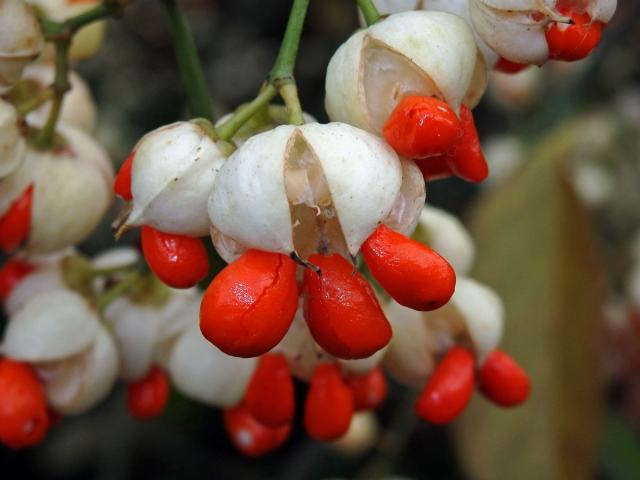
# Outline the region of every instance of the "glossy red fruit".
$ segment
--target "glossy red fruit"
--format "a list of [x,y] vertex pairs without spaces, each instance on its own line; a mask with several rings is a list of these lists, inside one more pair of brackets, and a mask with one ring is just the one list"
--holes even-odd
[[381,368],[377,367],[367,373],[360,375],[351,375],[348,379],[348,385],[352,392],[356,410],[366,410],[378,408],[384,401],[386,397],[388,389],[387,381]]
[[142,249],[146,261],[153,273],[163,282],[172,288],[189,288],[194,286],[207,275],[209,268],[207,249],[201,239],[180,235],[165,233],[144,225],[141,230]]
[[160,366],[153,366],[144,377],[128,384],[127,389],[127,403],[130,414],[134,417],[140,420],[145,420],[153,418],[161,414],[164,410],[168,402],[170,391],[170,386],[167,374]]
[[35,270],[35,266],[27,262],[19,260],[9,260],[4,264],[0,270],[0,301],[5,302],[15,287],[27,276]]
[[9,209],[0,219],[0,248],[5,252],[12,252],[26,242],[29,236],[31,227],[31,217],[33,197],[33,185],[31,185],[12,203]]
[[295,408],[294,384],[286,358],[280,354],[266,354],[260,358],[259,363],[246,389],[244,404],[252,416],[261,423],[270,427],[277,427],[288,424],[293,420]]
[[401,100],[389,117],[383,128],[384,138],[396,151],[399,155],[411,158],[424,158],[444,153],[459,136],[461,127],[459,120],[455,113],[446,103],[432,97],[414,96],[407,96]]
[[425,388],[420,395],[415,406],[416,414],[425,421],[437,424],[445,424],[454,420],[464,409],[470,400],[474,390],[474,357],[470,352],[461,347],[453,347],[445,356],[434,370]]
[[497,62],[494,67],[495,70],[505,73],[512,74],[518,73],[528,67],[530,65],[513,62],[501,57]]
[[600,42],[605,24],[598,21],[592,21],[589,15],[585,13],[580,13],[571,11],[565,8],[559,8],[560,13],[570,17],[574,23],[570,25],[558,23],[554,23],[550,24],[546,32],[546,38],[549,48],[549,58],[554,60],[575,61],[586,58],[591,52]]
[[0,442],[10,448],[17,449],[35,445],[43,440],[49,426],[49,417],[44,389],[33,369],[27,364],[5,358],[0,361]]
[[365,261],[371,273],[385,290],[400,304],[415,310],[425,311],[437,309],[447,303],[454,293],[456,277],[453,269],[446,260],[430,248],[389,228],[384,225],[380,225],[363,244],[362,251]]
[[308,269],[304,273],[304,308],[306,322],[315,341],[327,352],[342,359],[352,359],[368,357],[389,343],[392,333],[391,326],[386,318],[370,285],[357,271],[355,267],[338,254],[329,256],[313,255],[308,260],[320,268],[320,274]]
[[487,358],[480,369],[480,389],[482,393],[496,404],[506,407],[516,406],[526,401],[529,396],[531,389],[531,385],[530,380],[526,372],[508,355],[501,350],[495,349]]
[[488,166],[482,151],[472,112],[463,104],[460,108],[460,118],[462,126],[463,135],[451,148],[447,153],[448,162],[452,172],[460,178],[467,181],[477,183],[483,181],[488,176],[489,172]]
[[235,447],[245,455],[253,457],[266,454],[276,449],[284,443],[290,434],[291,428],[290,424],[275,428],[269,427],[261,423],[254,418],[243,405],[227,409],[223,413],[224,423],[228,434]]
[[311,379],[310,386],[306,399],[304,415],[304,426],[310,436],[318,440],[325,441],[334,440],[344,435],[348,430],[354,411],[354,405],[353,394],[344,381],[338,365],[333,364],[320,364],[315,369]]
[[220,272],[211,283],[204,294],[200,312],[200,325],[203,335],[221,350],[230,355],[242,357],[255,357],[266,353],[278,344],[287,332],[296,312],[298,300],[298,291],[296,281],[296,264],[288,257],[281,254],[248,249],[243,255]]
[[121,166],[116,176],[114,184],[114,192],[126,201],[132,200],[131,183],[131,179],[132,165],[135,154],[133,151]]

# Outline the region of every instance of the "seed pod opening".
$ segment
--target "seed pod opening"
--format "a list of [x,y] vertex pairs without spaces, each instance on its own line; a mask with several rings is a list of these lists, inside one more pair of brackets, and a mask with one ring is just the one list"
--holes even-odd
[[297,127],[288,125],[252,137],[227,160],[218,174],[209,201],[209,215],[212,225],[212,241],[225,260],[231,261],[246,248],[253,248],[286,254],[295,252],[303,259],[319,251],[337,253],[348,259],[356,255],[362,243],[378,224],[388,216],[398,196],[402,182],[402,166],[396,154],[379,138],[345,124],[332,123],[327,125],[309,124]]
[[206,236],[209,231],[209,223],[207,215],[207,200],[217,173],[224,161],[224,156],[217,146],[200,126],[190,122],[178,122],[160,128],[145,135],[134,148],[134,154],[131,175],[132,210],[126,222],[127,226],[136,226],[147,225],[163,232],[195,237]]
[[393,15],[355,34],[337,50],[330,62],[327,70],[325,107],[332,121],[342,121],[375,133],[380,132],[389,115],[403,97],[410,94],[414,95],[433,96],[449,104],[456,113],[463,102],[474,107],[485,87],[484,65],[478,70],[477,63],[485,64],[478,54],[471,30],[464,20],[448,13],[438,12],[410,11]]

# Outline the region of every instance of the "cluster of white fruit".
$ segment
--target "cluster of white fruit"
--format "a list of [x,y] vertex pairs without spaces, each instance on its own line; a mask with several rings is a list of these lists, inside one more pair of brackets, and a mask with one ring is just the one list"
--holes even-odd
[[[43,149],[36,136],[49,117],[49,103],[23,114],[24,100],[46,95],[55,73],[38,21],[24,0],[0,2],[0,195],[0,248],[20,252],[0,271],[0,294],[9,318],[0,353],[0,388],[4,384],[7,405],[29,386],[29,403],[12,412],[0,406],[0,418],[8,417],[0,441],[15,448],[39,442],[51,421],[51,411],[64,415],[84,412],[105,398],[119,377],[127,382],[130,412],[141,419],[155,416],[166,406],[170,379],[175,388],[192,399],[225,409],[225,422],[234,444],[250,456],[270,451],[286,440],[294,414],[292,376],[311,384],[305,405],[305,427],[314,438],[332,440],[347,434],[354,412],[378,407],[387,389],[379,364],[403,383],[426,385],[416,412],[424,419],[442,424],[453,419],[469,401],[479,369],[482,393],[501,405],[516,405],[528,396],[528,379],[515,363],[496,349],[502,333],[504,311],[496,293],[466,277],[473,262],[473,243],[458,221],[444,212],[425,206],[425,180],[453,175],[478,183],[488,175],[471,112],[484,93],[488,69],[499,61],[542,64],[549,56],[549,25],[568,21],[566,6],[543,0],[420,2],[377,2],[383,13],[424,8],[392,15],[352,35],[334,54],[326,76],[326,108],[332,123],[321,124],[306,116],[304,125],[282,125],[221,142],[213,125],[201,119],[173,123],[148,133],[137,144],[115,179],[109,157],[89,134],[95,123],[95,109],[85,82],[73,74],[54,142]],[[138,262],[136,252],[124,249],[107,252],[90,261],[70,250],[93,232],[112,200],[112,187],[126,202],[119,233],[142,226],[142,250],[150,269],[172,289],[128,268]],[[103,28],[99,22],[82,29],[71,45],[70,60],[85,58],[98,48]],[[200,237],[208,237],[228,265],[202,294],[194,286],[208,274],[207,252]],[[38,0],[33,2],[54,20],[63,20],[92,5],[68,0]],[[615,10],[615,1],[586,2],[578,13],[605,24]],[[376,292],[356,269],[359,253],[382,290]]]

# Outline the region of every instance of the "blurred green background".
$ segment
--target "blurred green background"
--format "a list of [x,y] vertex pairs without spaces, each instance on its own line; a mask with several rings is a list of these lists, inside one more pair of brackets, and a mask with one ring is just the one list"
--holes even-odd
[[[479,187],[456,180],[437,181],[428,186],[427,201],[462,216],[477,240],[478,259],[474,275],[497,289],[506,302],[508,318],[503,345],[532,374],[534,394],[526,407],[512,411],[499,410],[477,397],[468,412],[452,428],[435,427],[418,422],[412,415],[412,392],[393,384],[387,402],[377,415],[383,432],[370,450],[352,456],[306,438],[297,417],[295,431],[283,449],[263,459],[247,459],[236,453],[226,438],[219,411],[190,402],[174,392],[168,412],[159,420],[138,424],[127,415],[122,386],[91,414],[62,421],[39,448],[17,453],[0,448],[0,479],[266,479],[379,478],[398,477],[440,479],[640,479],[640,300],[628,295],[629,272],[634,268],[633,250],[640,247],[640,1],[622,0],[599,50],[587,61],[569,65],[548,64],[508,79],[496,74],[489,92],[474,114],[493,172],[489,184]],[[98,138],[120,164],[139,137],[149,130],[187,116],[184,95],[161,5],[157,0],[140,0],[127,10],[122,20],[109,22],[107,40],[99,54],[76,68],[90,83],[99,106]],[[219,116],[253,97],[271,67],[285,26],[290,2],[283,0],[188,0],[181,2],[189,17]],[[331,55],[358,25],[354,0],[312,0],[296,72],[303,108],[323,122],[324,72]],[[92,254],[113,244],[108,226],[111,216],[82,249]],[[306,388],[299,384],[298,395],[301,402]],[[135,235],[123,241],[136,243]]]

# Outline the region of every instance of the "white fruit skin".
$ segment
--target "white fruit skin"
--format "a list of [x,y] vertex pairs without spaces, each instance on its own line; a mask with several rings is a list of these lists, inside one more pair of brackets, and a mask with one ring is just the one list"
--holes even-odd
[[[471,28],[472,26],[469,10],[469,0],[424,0],[420,1],[414,0],[374,0],[374,3],[381,15],[420,9],[428,11],[438,11],[450,13],[464,19]],[[492,69],[499,57],[479,36],[476,31],[472,28],[477,45],[481,52],[485,60],[487,66]]]
[[19,284],[15,286],[4,304],[4,309],[8,316],[12,316],[35,296],[44,293],[60,290],[68,290],[64,282],[59,268],[49,268],[39,268],[35,271],[23,279]]
[[17,169],[23,160],[26,152],[26,142],[22,137],[18,125],[18,118],[16,110],[11,104],[0,99],[0,179],[9,175]]
[[455,343],[452,333],[435,326],[451,324],[453,329],[455,324],[461,317],[479,366],[498,345],[502,336],[504,320],[504,308],[500,299],[493,290],[467,277],[459,276],[456,283],[456,290],[448,306],[432,312],[419,312],[409,309],[391,301],[385,307],[385,312],[393,327],[394,335],[384,359],[383,363],[388,373],[401,383],[414,387],[422,387],[434,368],[436,354],[447,352]]
[[[105,21],[98,21],[85,26],[74,35],[69,54],[70,61],[74,63],[88,58],[96,54],[103,42],[106,25]],[[101,0],[88,0],[80,2],[71,2],[68,0],[27,0],[32,5],[41,8],[47,17],[56,21],[64,21],[71,17],[85,12],[100,5]],[[43,56],[43,60],[48,61],[52,60],[54,55],[53,48],[47,48]]]
[[284,175],[285,155],[288,142],[297,127],[287,125],[253,136],[229,157],[218,173],[208,200],[208,212],[211,223],[218,231],[249,248],[255,248],[288,254],[293,251],[292,220],[286,193]]
[[195,237],[206,236],[209,232],[209,223],[207,213],[207,199],[212,188],[217,173],[224,161],[224,156],[213,141],[208,137],[202,128],[190,122],[178,122],[160,128],[149,133],[140,140],[134,149],[135,154],[132,167],[131,188],[133,199],[133,208],[127,222],[129,226],[148,225],[164,232]]
[[391,300],[384,306],[384,311],[392,326],[394,333],[383,361],[384,368],[391,376],[401,383],[413,387],[421,387],[433,370],[435,363],[434,356],[436,352],[435,340],[431,336],[424,319],[424,314],[401,305]]
[[458,275],[468,274],[472,267],[475,257],[475,246],[470,234],[460,221],[453,215],[442,209],[430,206],[425,206],[420,214],[418,230],[416,234],[419,239],[423,234],[426,238],[426,243],[446,259]]
[[[475,29],[483,40],[502,57],[516,63],[541,65],[547,61],[549,54],[548,46],[545,35],[545,29],[551,19],[546,15],[550,14],[549,8],[543,5],[530,10],[516,11],[498,10],[484,4],[479,0],[469,0],[471,18]],[[532,10],[545,15],[539,20],[532,20],[531,15]]]
[[587,11],[592,19],[605,23],[609,23],[611,19],[615,13],[617,6],[617,0],[591,0],[588,6]]
[[211,406],[228,407],[236,405],[244,395],[246,387],[258,363],[256,358],[240,358],[227,355],[219,350],[203,337],[198,324],[195,323],[177,339],[168,361],[168,370],[175,388],[187,397]]
[[[354,34],[345,44],[341,45],[332,58],[327,69],[325,107],[331,120],[344,122],[374,133],[380,133],[374,125],[382,125],[386,119],[375,121],[369,118],[361,75],[365,48],[370,41],[375,41],[404,56],[434,81],[444,99],[457,113],[471,86],[475,92],[483,92],[484,86],[472,85],[478,59],[477,49],[471,30],[464,20],[448,13],[439,12],[411,11],[391,15],[386,19]],[[472,101],[477,103],[479,95],[474,93]]]
[[304,124],[300,129],[309,146],[315,153],[321,164],[350,254],[356,256],[362,244],[389,213],[393,207],[402,183],[402,167],[398,157],[391,147],[380,138],[346,124],[338,123],[323,124]]
[[62,152],[40,151],[28,148],[24,163],[15,172],[0,183],[0,214],[4,214],[29,185],[34,185],[31,219],[31,229],[25,249],[33,253],[44,253],[53,252],[80,243],[94,230],[106,212],[112,200],[113,169],[106,152],[90,137],[83,131],[67,126],[61,126],[59,131],[69,142],[68,147]]
[[297,127],[288,125],[252,137],[230,157],[220,170],[209,198],[209,217],[212,224],[219,232],[245,247],[288,254],[294,250],[292,219],[285,186],[284,172],[288,145],[300,133],[315,155],[324,173],[340,225],[350,254],[355,256],[361,245],[391,210],[399,192],[402,180],[402,168],[396,153],[379,138],[343,123],[318,124],[314,123]]
[[189,327],[198,318],[200,302],[200,296],[193,290],[186,291],[170,289],[169,299],[161,306],[136,304],[125,298],[119,298],[110,305],[104,313],[105,319],[111,327],[117,344],[121,359],[120,377],[125,380],[134,380],[143,377],[149,370],[157,357],[158,349],[165,347],[165,343],[170,341]]
[[451,301],[465,319],[468,331],[475,348],[475,352],[479,365],[498,346],[503,333],[505,312],[503,303],[495,291],[487,286],[467,277],[458,277],[456,284],[456,289]]
[[30,7],[23,0],[3,0],[0,4],[0,94],[6,93],[19,79],[25,65],[39,55],[44,47],[44,38],[38,20]]
[[[352,419],[348,430],[345,435],[327,445],[344,455],[353,456],[360,455],[372,448],[376,442],[380,435],[380,427],[375,414],[369,411],[355,413]],[[397,480],[401,477],[395,477]]]
[[43,362],[59,360],[79,353],[87,349],[95,342],[99,326],[99,320],[97,314],[83,297],[71,291],[58,290],[35,295],[11,317],[5,331],[2,349],[4,354],[13,359],[31,362]]
[[[65,96],[59,118],[61,123],[73,126],[91,133],[95,129],[96,119],[96,107],[88,85],[77,73],[71,72],[69,77],[71,88]],[[53,81],[55,73],[54,66],[47,64],[30,64],[25,69],[22,78],[36,82],[41,89],[47,88]],[[26,116],[28,122],[35,123],[44,123],[50,111],[50,105],[46,104]]]
[[[106,397],[112,389],[116,381],[119,367],[118,355],[114,341],[110,334],[104,327],[100,325],[94,342],[90,349],[79,357],[39,366],[35,365],[44,380],[49,405],[57,412],[64,415],[75,415],[84,413],[92,408]],[[77,362],[77,365],[65,365],[66,362]]]
[[402,172],[402,181],[401,188],[391,211],[383,222],[386,226],[407,236],[411,235],[414,231],[420,218],[420,213],[425,203],[426,197],[426,184],[420,170],[414,162],[407,159],[401,158]]

